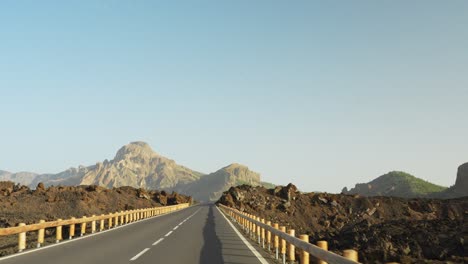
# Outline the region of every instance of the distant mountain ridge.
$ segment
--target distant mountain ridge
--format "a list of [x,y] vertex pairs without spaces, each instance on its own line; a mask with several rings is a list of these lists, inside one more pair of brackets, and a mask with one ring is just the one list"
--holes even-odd
[[468,163],[460,166],[458,170],[456,184],[449,188],[431,183],[407,173],[399,171],[392,171],[377,178],[367,183],[359,183],[349,190],[345,187],[341,192],[345,194],[358,194],[366,196],[391,196],[407,198],[452,198],[468,196]]
[[8,181],[19,182],[24,185],[29,185],[38,175],[38,174],[30,172],[23,172],[13,173],[6,171],[0,170],[0,181]]
[[246,166],[240,164],[234,163],[219,170],[215,172],[202,177],[199,181],[195,182],[189,186],[186,192],[191,194],[195,199],[204,197],[208,197],[212,201],[216,201],[222,194],[225,190],[227,186],[236,186],[240,185],[245,184],[253,186],[257,186],[262,184],[260,180],[260,174],[249,170]]
[[210,174],[205,174],[192,170],[154,152],[146,142],[131,142],[118,150],[114,158],[110,161],[106,160],[87,167],[83,166],[72,168],[56,174],[31,175],[30,177],[14,178],[14,174],[0,171],[0,179],[14,181],[35,188],[40,181],[47,186],[54,185],[74,186],[79,185],[100,185],[108,188],[124,186],[159,190],[174,191],[192,196],[198,201],[216,201],[223,192],[236,185],[246,183],[255,186],[269,183],[262,183],[259,174],[251,171],[246,166],[234,163]]

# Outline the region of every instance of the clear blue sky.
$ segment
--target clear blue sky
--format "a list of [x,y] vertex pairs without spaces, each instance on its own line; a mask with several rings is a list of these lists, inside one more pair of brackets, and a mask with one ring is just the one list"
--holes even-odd
[[196,170],[209,173],[233,162],[243,163],[262,174],[264,180],[280,184],[295,183],[303,190],[340,191],[342,187],[368,181],[391,170],[403,170],[430,181],[447,186],[454,183],[457,166],[468,160],[468,1],[165,1],[14,1],[0,1],[0,169],[12,171],[59,172],[73,166],[86,165],[112,158],[120,146],[136,140],[146,141],[158,152]]

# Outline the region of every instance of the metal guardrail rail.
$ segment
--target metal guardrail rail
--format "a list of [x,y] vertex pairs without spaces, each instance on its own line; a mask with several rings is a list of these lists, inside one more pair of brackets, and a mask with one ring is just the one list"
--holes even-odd
[[171,206],[157,207],[124,211],[97,216],[94,215],[90,217],[83,216],[82,218],[73,218],[65,220],[60,219],[53,221],[45,222],[45,220],[40,220],[39,223],[27,225],[24,223],[20,223],[17,227],[0,228],[0,237],[3,236],[18,234],[18,251],[21,252],[26,248],[26,232],[38,231],[37,247],[40,247],[44,242],[45,228],[56,228],[56,241],[57,243],[63,240],[62,233],[62,226],[69,226],[69,239],[72,239],[75,235],[75,225],[80,225],[79,235],[82,236],[86,233],[87,223],[91,223],[91,233],[96,233],[96,225],[99,220],[99,231],[103,231],[105,228],[105,223],[107,220],[107,227],[110,228],[125,224],[179,210],[188,207],[190,203],[185,203]]
[[288,261],[295,262],[295,248],[302,249],[300,261],[301,264],[309,264],[309,254],[318,259],[319,263],[340,264],[354,264],[359,263],[357,251],[353,250],[344,250],[342,256],[329,251],[327,249],[326,241],[322,241],[326,243],[320,243],[323,248],[309,243],[308,235],[301,235],[300,238],[295,237],[295,231],[290,229],[288,234],[284,226],[280,227],[276,223],[272,225],[271,221],[266,221],[256,216],[248,214],[232,208],[219,204],[219,207],[230,216],[252,237],[257,239],[259,244],[261,244],[264,249],[266,243],[269,249],[273,246],[275,249],[277,260],[280,252],[282,256],[283,263],[286,263],[286,252],[288,256]]

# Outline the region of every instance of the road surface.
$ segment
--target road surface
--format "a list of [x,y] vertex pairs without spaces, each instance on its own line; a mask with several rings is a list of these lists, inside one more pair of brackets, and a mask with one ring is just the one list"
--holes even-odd
[[45,247],[39,250],[32,250],[0,259],[0,264],[81,264],[124,263],[135,264],[158,263],[185,264],[193,263],[208,264],[226,263],[235,264],[262,264],[273,263],[270,257],[251,241],[247,242],[219,210],[215,205],[199,205],[166,215],[156,217],[120,227],[113,230],[65,242],[49,247]]

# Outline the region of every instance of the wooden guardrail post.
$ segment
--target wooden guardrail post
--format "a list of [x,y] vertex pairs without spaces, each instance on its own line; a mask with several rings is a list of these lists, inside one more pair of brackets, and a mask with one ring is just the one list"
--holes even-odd
[[[247,219],[244,218],[243,221],[244,227],[244,231],[247,235],[248,233],[248,223]],[[247,217],[247,215],[244,211],[243,213],[243,216],[246,217]]]
[[[91,233],[95,233],[96,231],[96,220],[93,220],[91,223]],[[92,215],[93,219],[95,216],[96,215]]]
[[[274,236],[274,243],[276,259],[278,260],[279,258],[279,236],[275,235]],[[274,228],[278,230],[279,230],[279,225],[278,223],[274,223]]]
[[[75,225],[73,222],[71,225],[70,223],[69,232],[69,239],[72,239],[75,235]],[[73,217],[72,216],[71,220],[75,220],[77,218]]]
[[[309,253],[304,250],[302,250],[301,253],[300,264],[308,264],[310,263],[309,258]],[[299,236],[301,240],[306,242],[309,243],[309,236],[305,234]]]
[[116,216],[115,214],[115,217],[114,221],[115,223],[116,228],[119,224],[119,219],[118,212],[115,212]]
[[100,221],[100,229],[99,227],[100,231],[103,231],[105,228],[105,223],[104,216],[106,215],[102,214],[101,215],[102,219]]
[[[329,242],[321,240],[323,241],[317,241],[317,243],[316,243],[319,248],[326,250],[328,250],[328,243]],[[326,264],[328,263],[324,261],[319,259],[317,263],[320,264]]]
[[[233,216],[233,220],[237,217],[242,216],[239,221],[242,226],[246,226],[246,232],[251,234],[249,235],[255,239],[259,235],[263,242],[266,234],[266,240],[268,244],[273,243],[275,250],[276,259],[279,259],[279,252],[282,252],[282,263],[290,262],[294,264],[296,259],[295,252],[297,248],[300,252],[300,264],[309,264],[310,256],[311,255],[320,260],[320,264],[333,263],[358,263],[358,252],[355,250],[344,250],[342,256],[338,254],[328,251],[328,243],[325,241],[318,241],[316,246],[311,245],[309,242],[309,236],[304,234],[297,238],[293,229],[289,230],[286,234],[286,227],[284,226],[279,227],[278,223],[274,223],[271,229],[271,221],[267,221],[265,225],[265,219],[259,219],[258,217],[221,205],[220,205],[224,211]],[[273,242],[269,236],[273,235]],[[394,264],[393,262],[386,264]],[[262,244],[264,247],[264,242]]]
[[[249,220],[247,219],[245,219],[245,224],[246,232],[249,236],[250,234],[250,227]],[[249,215],[246,213],[244,213],[244,216],[248,217]]]
[[[62,226],[60,225],[59,224],[56,228],[56,243],[59,243],[62,239],[63,241],[62,234]],[[58,219],[57,221],[62,221],[62,219]]]
[[[249,237],[252,238],[252,224],[250,220],[251,219],[247,219],[247,223],[248,227],[247,225]],[[250,218],[250,214],[246,214],[248,215],[246,216]]]
[[[22,232],[18,234],[18,251],[21,252],[25,249],[26,249],[26,232]],[[27,224],[23,223],[21,223],[17,226],[24,226]]]
[[[252,225],[249,219],[247,219],[247,228],[249,237],[252,238],[252,232],[251,234]],[[248,217],[250,217],[250,214],[245,215]]]
[[[286,262],[286,239],[285,241],[282,237],[281,240],[281,247],[282,259],[282,263],[285,264]],[[285,226],[281,226],[280,229],[281,232],[286,233],[286,228]]]
[[113,219],[112,214],[110,214],[108,220],[108,226],[110,230],[113,226]]
[[349,250],[344,250],[343,253],[343,257],[344,257],[351,260],[358,262],[358,253],[357,251],[352,249],[347,249]]
[[[262,248],[265,249],[265,228],[261,227],[261,232],[262,244]],[[263,224],[265,224],[265,220],[263,217],[261,220],[262,225]]]
[[[81,225],[80,236],[83,236],[86,232],[86,222],[85,222],[81,223]],[[83,218],[83,221],[86,221],[86,216],[81,217]]]
[[[289,243],[288,244],[288,260],[290,263],[294,263],[295,261],[295,246],[293,244]],[[295,231],[294,229],[290,229],[288,232],[289,235],[295,237]]]
[[[271,232],[268,230],[267,229],[266,237],[268,249],[268,251],[271,251]],[[268,220],[266,223],[268,226],[272,226],[271,221]]]
[[[45,241],[45,228],[55,228],[56,244],[63,240],[63,225],[69,225],[69,239],[75,238],[75,233],[79,231],[81,236],[85,235],[88,221],[90,224],[90,232],[95,234],[97,226],[96,226],[98,219],[100,222],[100,231],[104,230],[105,226],[105,221],[109,219],[109,227],[112,228],[112,221],[115,221],[115,226],[122,224],[129,218],[137,219],[137,212],[139,219],[142,219],[152,217],[152,214],[157,212],[156,208],[147,208],[145,209],[127,211],[122,211],[105,215],[101,214],[101,218],[94,215],[89,219],[85,216],[78,220],[74,217],[65,220],[59,219],[55,221],[47,222],[44,220],[40,220],[39,223],[28,225],[21,223],[14,227],[0,228],[0,236],[13,235],[18,235],[18,251],[20,252],[26,249],[27,232],[37,231],[37,247],[40,248]],[[248,221],[252,226],[251,233],[264,240],[264,227],[257,225],[252,225],[258,222],[256,221],[252,222]],[[161,209],[160,211],[169,212],[173,212],[188,207],[188,204],[181,204]],[[231,211],[232,216],[240,220],[245,218],[239,218],[241,213],[238,214],[233,211]],[[258,216],[256,219],[261,220]],[[262,218],[262,224],[264,221]]]
[[[256,230],[258,243],[260,246],[261,242],[261,229],[259,225],[256,225],[257,230]],[[260,221],[260,217],[256,217],[255,220]]]
[[[45,243],[44,242],[45,229],[43,228],[38,230],[37,249],[38,248],[42,247],[41,246],[41,244]],[[40,224],[45,223],[45,220],[40,220],[39,222]]]
[[[253,239],[255,239],[255,235],[256,231],[253,221],[249,220],[251,227],[250,225],[250,229],[251,239],[255,240]],[[250,217],[252,220],[254,216],[251,214],[249,214],[248,217]]]
[[[255,242],[256,236],[256,226],[254,222],[252,220],[252,238]],[[255,216],[253,215],[250,216],[252,217],[250,218],[255,219]]]

